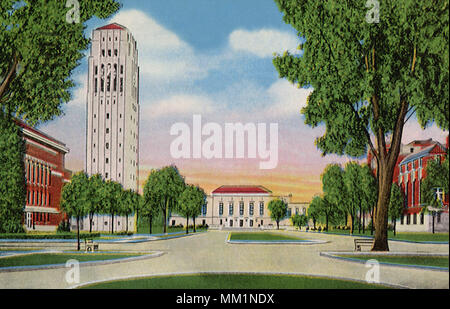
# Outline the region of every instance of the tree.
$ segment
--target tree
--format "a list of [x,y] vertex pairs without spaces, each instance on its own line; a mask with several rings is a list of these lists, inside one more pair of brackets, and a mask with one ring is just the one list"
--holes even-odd
[[319,219],[321,214],[321,211],[317,202],[313,203],[311,203],[308,208],[307,213],[308,218],[311,218],[313,222],[313,229],[316,230],[316,223]]
[[168,212],[176,207],[178,198],[184,190],[185,184],[184,178],[180,174],[176,166],[170,166],[157,170],[152,170],[144,186],[144,198],[146,203],[150,201],[157,204],[161,211],[163,216],[164,233],[167,233],[167,224]]
[[375,221],[375,237],[372,251],[388,251],[388,208],[394,170],[398,158],[405,123],[414,115],[423,127],[434,121],[441,129],[448,130],[449,126],[448,106],[449,102],[449,74],[448,0],[438,1],[422,1],[418,0],[388,1],[377,7],[380,18],[378,23],[370,20],[365,0],[352,1],[275,0],[283,16],[284,21],[294,27],[305,43],[299,46],[303,54],[285,53],[274,58],[274,64],[281,78],[285,78],[301,87],[309,87],[314,89],[302,111],[306,124],[315,127],[324,124],[326,128],[325,134],[316,140],[317,147],[326,155],[332,153],[357,157],[365,155],[369,149],[374,155],[377,165],[378,192]]
[[75,85],[70,78],[73,71],[84,57],[83,51],[87,49],[90,40],[84,36],[87,21],[96,16],[103,19],[108,17],[120,9],[120,4],[114,0],[102,0],[80,1],[79,10],[75,7],[66,7],[66,1],[56,0],[42,1],[18,0],[1,0],[0,5],[0,24],[2,29],[0,33],[0,97],[0,113],[4,113],[8,118],[14,115],[26,120],[33,125],[39,122],[45,122],[61,114],[62,104],[70,100],[69,90]]
[[139,204],[139,194],[129,189],[130,190],[123,190],[122,193],[122,197],[120,201],[120,209],[119,213],[122,215],[125,215],[126,219],[126,232],[128,232],[129,224],[128,226],[129,217],[135,210],[136,206],[134,205]]
[[156,196],[151,194],[151,192],[147,189],[147,183],[144,189],[144,196],[140,199],[142,215],[147,217],[149,221],[149,234],[152,234],[152,225],[154,216],[157,215],[158,210],[160,210],[160,203]]
[[375,177],[374,177],[370,168],[368,165],[363,165],[361,172],[361,188],[364,193],[361,200],[363,212],[363,235],[364,231],[365,223],[364,225],[365,216],[365,212],[368,211],[371,217],[372,222],[371,227],[371,235],[373,235],[373,229],[374,223],[373,225],[374,211],[375,205],[377,201],[377,182]]
[[0,111],[0,203],[0,233],[16,233],[24,231],[21,222],[26,202],[25,171],[24,162],[25,145],[21,131],[15,123],[7,121]]
[[319,209],[321,209],[321,213],[325,216],[326,222],[326,228],[327,232],[330,219],[343,211],[346,216],[347,214],[347,206],[346,208],[347,192],[346,187],[344,181],[344,172],[339,164],[329,164],[325,169],[321,177],[324,197],[317,201]]
[[206,195],[204,191],[201,187],[197,186],[195,186],[194,193],[194,202],[192,207],[192,211],[191,215],[193,219],[193,225],[194,233],[196,232],[196,228],[195,219],[200,215],[202,211],[202,207],[206,205]]
[[270,216],[272,220],[276,221],[277,225],[277,229],[279,229],[279,221],[286,217],[287,213],[287,203],[284,201],[280,199],[274,199],[269,202],[268,207],[268,208],[270,212]]
[[404,197],[402,192],[399,186],[395,183],[394,183],[391,188],[391,194],[389,206],[389,216],[391,219],[393,223],[394,231],[394,237],[396,234],[396,221],[402,216],[404,208]]
[[103,211],[111,216],[111,233],[114,234],[114,219],[115,215],[120,213],[120,208],[121,204],[120,204],[123,197],[123,190],[122,185],[116,182],[112,181],[104,181],[104,186],[102,191]]
[[186,233],[188,233],[189,225],[188,222],[190,216],[193,219],[194,233],[196,232],[195,227],[195,218],[201,214],[201,210],[206,201],[206,195],[202,188],[192,185],[187,185],[184,190],[179,199],[178,202],[177,212],[181,215],[187,219],[186,229]]
[[362,211],[361,206],[362,202],[361,199],[364,193],[361,186],[361,178],[360,165],[355,162],[350,162],[346,164],[343,176],[344,183],[346,188],[345,190],[346,192],[345,199],[343,203],[344,207],[349,215],[351,219],[351,223],[350,234],[353,234],[354,230],[354,223],[355,217],[359,208],[360,214]]
[[301,227],[307,225],[308,221],[308,218],[304,215],[294,214],[296,215],[291,216],[291,221],[293,225],[298,227],[301,231]]
[[421,184],[421,203],[430,205],[435,200],[436,196],[436,189],[439,188],[443,190],[443,195],[448,190],[449,186],[449,160],[447,156],[443,162],[435,160],[428,160],[425,170],[426,177],[423,180]]
[[86,193],[88,194],[87,209],[88,214],[89,218],[89,232],[92,233],[92,227],[93,223],[94,215],[102,212],[102,189],[104,185],[104,182],[101,175],[97,174],[90,177],[88,181],[88,189]]
[[[435,229],[435,216],[437,209],[441,209],[443,206],[442,201],[440,201],[436,191],[439,189],[442,190],[442,194],[445,196],[449,187],[449,161],[448,154],[443,162],[436,160],[431,160],[427,161],[427,165],[425,169],[426,176],[422,183],[420,187],[421,191],[421,201],[425,206],[421,213],[431,212],[432,216],[432,232],[434,235]],[[429,206],[431,210],[428,209]]]
[[88,213],[89,193],[88,195],[89,178],[84,172],[80,172],[72,176],[71,182],[64,185],[62,190],[61,197],[61,209],[70,217],[76,218],[77,224],[77,250],[80,251],[80,219],[84,217]]

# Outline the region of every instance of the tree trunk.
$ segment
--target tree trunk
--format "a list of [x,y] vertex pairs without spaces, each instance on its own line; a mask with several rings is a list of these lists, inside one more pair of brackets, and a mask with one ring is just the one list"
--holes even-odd
[[328,228],[329,216],[330,215],[326,214],[326,230],[328,233]]
[[90,225],[89,232],[90,233],[92,233],[92,229],[93,219],[94,214],[92,213],[90,213],[89,218]]
[[279,221],[277,219],[276,223],[277,221],[277,230],[279,230]]
[[372,207],[371,212],[371,235],[373,235],[374,229],[374,207]]
[[351,213],[350,215],[350,235],[353,235],[354,229],[354,217]]
[[149,233],[151,236],[152,232],[152,226],[153,216],[149,215],[151,216],[148,216],[148,221]]
[[187,219],[186,224],[186,234],[190,233],[189,232],[189,225],[188,224],[189,220],[189,216],[187,216],[186,219]]
[[193,218],[193,232],[195,233],[196,232],[195,221],[195,215]]
[[126,214],[126,233],[128,233],[128,214]]
[[393,233],[395,237],[396,235],[396,221],[398,220],[394,219],[393,220],[393,227],[394,225]]
[[362,229],[364,235],[365,233],[365,211],[363,211],[362,220]]
[[164,219],[163,226],[163,230],[166,235],[167,231],[167,222],[168,206],[168,201],[165,202],[165,207],[163,213],[163,221]]
[[111,233],[114,234],[114,211],[111,215]]
[[358,233],[361,234],[361,214],[362,212],[360,207],[359,211],[358,226]]
[[436,233],[435,232],[435,213],[433,210],[432,215],[432,234]]
[[80,251],[80,231],[79,220],[79,216],[77,216],[77,251]]
[[389,251],[388,240],[388,208],[390,197],[392,184],[393,174],[393,168],[381,168],[380,171],[379,187],[378,200],[376,209],[375,232],[375,238],[373,248],[372,246],[372,251]]
[[316,228],[316,221],[317,220],[313,219],[313,225],[314,231]]

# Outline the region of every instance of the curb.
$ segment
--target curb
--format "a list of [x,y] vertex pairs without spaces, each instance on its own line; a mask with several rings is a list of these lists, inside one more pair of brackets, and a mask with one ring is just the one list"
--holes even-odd
[[[79,263],[81,267],[93,266],[97,266],[129,262],[148,259],[159,257],[166,253],[158,250],[157,252],[140,256],[123,258],[108,260],[88,261]],[[46,265],[26,266],[16,266],[0,268],[0,273],[17,272],[27,271],[55,269],[66,268],[66,264],[50,264]],[[40,254],[47,253],[49,252],[40,252]],[[54,251],[49,253],[55,253]]]
[[[446,257],[450,256],[446,253],[426,253],[404,252],[397,252],[393,253],[385,252],[387,253],[373,252],[320,252],[320,256],[357,263],[361,264],[365,264],[368,262],[365,260],[355,259],[355,258],[336,256],[339,255],[352,255],[356,256],[361,255],[373,255],[374,257],[382,255],[387,256],[418,256],[441,257]],[[449,272],[449,269],[447,268],[435,266],[417,265],[404,264],[400,264],[385,262],[378,262],[379,264],[391,267],[410,268],[416,269],[436,271],[445,272]]]

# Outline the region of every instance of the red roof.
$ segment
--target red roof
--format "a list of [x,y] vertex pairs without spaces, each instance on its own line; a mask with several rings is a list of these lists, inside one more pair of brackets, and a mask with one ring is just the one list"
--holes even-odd
[[97,28],[97,30],[126,30],[126,28],[125,27],[121,25],[116,23],[114,23],[101,27]]
[[272,192],[262,186],[221,186],[212,192],[212,194],[269,194]]

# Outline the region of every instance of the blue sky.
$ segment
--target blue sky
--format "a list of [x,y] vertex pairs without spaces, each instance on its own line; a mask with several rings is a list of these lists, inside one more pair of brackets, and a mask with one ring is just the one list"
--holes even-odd
[[[286,50],[301,54],[297,49],[300,41],[295,30],[283,22],[282,16],[273,0],[125,0],[119,13],[106,20],[93,19],[87,23],[86,35],[90,37],[92,30],[112,22],[117,22],[129,28],[138,42],[140,74],[140,159],[141,179],[145,179],[149,169],[175,163],[187,178],[203,186],[207,192],[216,185],[231,184],[236,182],[265,185],[280,193],[295,193],[303,200],[320,191],[320,173],[328,163],[344,163],[350,159],[331,155],[324,158],[314,145],[314,139],[324,134],[324,128],[312,129],[304,124],[300,111],[312,90],[300,89],[280,79],[272,63],[273,53],[282,53]],[[180,161],[172,159],[169,149],[173,137],[169,134],[171,126],[177,122],[192,122],[192,114],[201,114],[205,122],[252,122],[279,123],[279,167],[269,172],[259,170],[258,161],[241,163],[231,160],[226,162]],[[74,171],[82,170],[84,166],[85,140],[87,57],[73,73],[73,79],[77,85],[73,90],[73,100],[63,108],[66,115],[44,125],[40,129],[66,143],[71,150],[66,159],[66,167]],[[404,143],[414,139],[431,137],[443,142],[447,133],[443,132],[435,127],[422,131],[413,118],[405,128]]]

